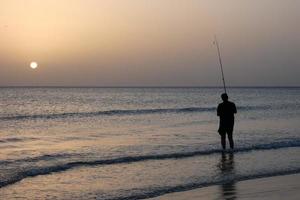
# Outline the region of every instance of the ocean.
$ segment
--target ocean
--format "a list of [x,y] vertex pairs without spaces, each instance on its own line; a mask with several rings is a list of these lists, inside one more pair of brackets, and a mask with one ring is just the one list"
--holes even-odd
[[133,199],[144,199],[168,193],[227,183],[233,183],[243,180],[287,174],[300,173],[300,88],[228,88],[229,100],[235,102],[238,110],[234,132],[235,152],[221,153],[220,137],[217,132],[219,119],[216,115],[216,108],[221,99],[222,88],[47,88],[24,88],[0,88],[0,199],[10,200],[19,198],[28,200],[37,199],[102,199],[106,200]]

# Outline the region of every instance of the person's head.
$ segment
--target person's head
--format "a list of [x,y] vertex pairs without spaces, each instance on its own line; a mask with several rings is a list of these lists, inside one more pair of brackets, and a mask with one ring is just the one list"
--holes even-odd
[[225,93],[224,92],[221,96],[221,97],[224,102],[227,101],[228,101],[228,95]]

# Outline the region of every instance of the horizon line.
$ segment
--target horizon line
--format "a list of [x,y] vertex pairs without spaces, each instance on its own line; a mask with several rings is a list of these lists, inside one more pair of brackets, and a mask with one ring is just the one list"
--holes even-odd
[[[0,84],[0,88],[223,88],[223,86],[178,86],[142,86],[144,85],[138,86],[98,86],[92,85],[88,86],[80,85],[71,86],[57,85],[59,86],[45,85],[38,86],[30,85],[23,85],[25,86],[17,85],[7,85],[1,86]],[[227,86],[227,88],[300,88],[300,84],[299,86],[266,86],[260,85],[254,86],[256,85],[252,86]]]

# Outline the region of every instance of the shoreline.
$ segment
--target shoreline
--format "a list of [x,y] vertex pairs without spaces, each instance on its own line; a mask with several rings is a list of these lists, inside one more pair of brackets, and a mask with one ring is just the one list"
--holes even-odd
[[149,198],[149,200],[184,200],[215,199],[252,199],[256,199],[277,200],[284,199],[288,196],[289,200],[296,200],[300,199],[300,172],[295,174],[274,176],[270,177],[253,179],[241,181],[234,181],[226,183],[220,185],[216,185],[200,188],[184,191],[171,193],[160,196],[153,198]]

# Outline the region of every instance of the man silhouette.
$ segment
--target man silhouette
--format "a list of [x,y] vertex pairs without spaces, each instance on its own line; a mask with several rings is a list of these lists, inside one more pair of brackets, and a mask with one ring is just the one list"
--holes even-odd
[[226,148],[226,134],[227,134],[230,145],[231,150],[232,149],[234,148],[233,135],[232,137],[234,125],[234,114],[238,113],[235,105],[233,102],[228,101],[228,95],[225,93],[224,92],[221,96],[223,102],[219,104],[217,110],[217,114],[220,118],[219,129],[218,131],[221,137],[221,144],[224,151]]

